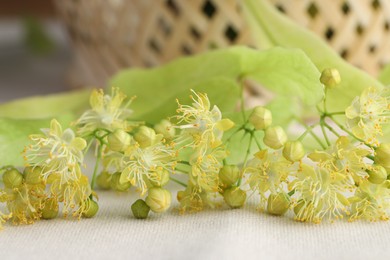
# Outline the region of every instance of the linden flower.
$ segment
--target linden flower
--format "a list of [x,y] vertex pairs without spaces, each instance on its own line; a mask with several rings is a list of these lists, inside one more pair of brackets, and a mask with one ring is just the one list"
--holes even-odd
[[46,197],[45,190],[43,185],[32,185],[22,184],[20,187],[12,189],[6,189],[0,193],[0,202],[5,202],[10,213],[11,214],[5,217],[9,219],[12,215],[12,221],[14,225],[23,224],[31,224],[37,220],[39,220],[41,216],[41,212],[40,212],[44,205],[44,200]]
[[368,181],[365,181],[360,185],[356,191],[355,196],[350,199],[351,203],[352,203],[351,207],[352,213],[350,217],[351,221],[359,219],[363,219],[371,221],[384,220],[388,220],[389,218],[388,211],[390,207],[390,189],[388,188],[389,184],[388,182],[379,185],[373,184]]
[[105,95],[102,89],[98,90],[93,90],[90,99],[91,109],[83,113],[76,123],[79,128],[78,133],[82,136],[88,135],[100,128],[106,129],[113,132],[116,129],[121,129],[129,132],[134,125],[127,121],[127,120],[133,111],[128,108],[133,99],[131,99],[125,104],[122,103],[126,100],[126,95],[116,88],[112,88],[112,92],[111,95]]
[[140,189],[142,196],[148,189],[147,182],[157,183],[161,183],[164,171],[171,172],[173,171],[176,165],[175,156],[176,158],[176,151],[171,146],[165,145],[162,141],[162,135],[157,135],[159,138],[150,146],[142,148],[136,143],[129,149],[125,153],[121,160],[121,165],[122,165],[120,181],[122,183],[128,182]]
[[190,161],[191,167],[190,177],[190,181],[194,186],[198,187],[200,192],[204,191],[207,192],[219,192],[219,172],[223,165],[222,161],[227,155],[227,151],[220,146],[213,149],[209,148],[208,150],[199,149],[194,152]]
[[318,151],[311,153],[308,157],[312,160],[319,163],[320,166],[326,168],[330,171],[335,171],[343,173],[351,178],[352,184],[359,183],[364,180],[368,178],[368,174],[366,170],[370,168],[370,166],[364,162],[365,157],[370,154],[370,151],[366,149],[357,147],[353,145],[347,137],[343,136],[337,140],[335,144],[331,146],[328,150],[322,151]]
[[63,207],[62,211],[65,217],[71,214],[75,217],[80,218],[83,213],[88,210],[89,206],[87,202],[92,192],[90,185],[86,176],[81,174],[78,179],[74,179],[70,180],[66,183],[61,183],[61,176],[57,175],[52,175],[49,181],[51,185],[50,190],[52,194],[52,197],[56,198],[58,201],[63,203]]
[[80,137],[76,137],[73,131],[69,128],[63,131],[61,125],[54,118],[51,122],[50,129],[42,129],[43,135],[33,135],[30,137],[33,143],[25,148],[24,152],[25,154],[24,158],[27,165],[35,167],[38,166],[42,168],[42,176],[45,180],[52,174],[60,174],[62,183],[66,183],[70,180],[77,180],[80,175],[80,165],[83,161],[83,150],[86,146],[86,141]]
[[294,209],[296,216],[296,220],[316,223],[320,223],[325,218],[332,222],[334,218],[343,218],[343,215],[349,213],[347,208],[349,203],[342,193],[345,191],[343,182],[344,180],[344,176],[335,172],[329,172],[326,168],[312,167],[303,163],[300,170],[297,174],[297,180],[294,180],[291,184],[292,187],[298,195],[298,200]]
[[2,213],[1,211],[0,213],[0,230],[4,229],[3,228],[3,223],[4,223],[13,216],[12,215],[12,214],[7,215]]
[[346,109],[347,125],[357,137],[362,139],[368,143],[374,145],[378,145],[377,136],[379,135],[383,135],[382,129],[382,125],[387,122],[390,115],[390,100],[386,93],[375,88],[371,87],[363,91],[360,97],[355,98],[350,106]]
[[274,194],[279,190],[282,189],[283,183],[285,183],[290,172],[293,171],[293,164],[282,157],[279,153],[275,152],[271,153],[267,150],[261,150],[255,154],[255,156],[253,160],[249,162],[248,166],[244,170],[245,174],[249,174],[248,183],[252,190],[256,190],[260,193],[262,205],[266,202],[265,192],[270,191]]
[[181,138],[176,141],[183,142],[188,141],[188,136],[192,141],[191,145],[197,146],[201,145],[215,147],[220,144],[224,132],[230,129],[234,124],[230,119],[222,119],[222,113],[216,105],[210,111],[210,102],[206,94],[198,93],[192,90],[192,91],[196,98],[192,96],[191,97],[194,102],[191,106],[178,103],[179,107],[177,112],[182,114],[178,116],[179,124],[186,123],[177,127],[183,130]]
[[207,206],[211,208],[215,207],[214,206],[214,203],[212,199],[212,194],[208,192],[202,191],[198,188],[200,187],[195,186],[190,182],[189,184],[184,191],[179,191],[177,195],[177,198],[180,204],[180,213],[183,214],[187,211],[192,212],[200,211],[201,210],[205,207]]

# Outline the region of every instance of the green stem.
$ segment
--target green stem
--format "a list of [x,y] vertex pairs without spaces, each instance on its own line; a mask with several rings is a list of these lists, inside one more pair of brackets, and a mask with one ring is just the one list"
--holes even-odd
[[263,150],[263,149],[259,141],[255,135],[253,131],[251,134],[253,137],[255,141],[257,146],[258,146],[259,150]]
[[363,139],[359,138],[356,136],[344,126],[336,121],[332,116],[329,116],[330,120],[331,118],[333,122],[341,129],[352,137],[358,141],[362,142],[362,143],[371,148],[375,149],[375,147],[365,142]]
[[190,166],[190,163],[187,161],[177,161],[177,163],[178,163]]
[[322,132],[326,142],[329,147],[331,144],[327,134],[326,131],[324,124],[324,120],[325,121],[323,117],[322,117],[320,121],[320,125],[321,129]]
[[241,81],[241,103],[240,101],[241,110],[243,118],[244,123],[244,125],[247,121],[245,113],[244,98],[244,84],[242,80]]
[[375,161],[375,157],[371,155],[369,155],[365,156],[373,161]]
[[327,113],[326,116],[341,115],[345,115],[345,112],[343,111],[339,111],[341,112],[337,112]]
[[326,148],[325,144],[323,144],[319,137],[312,131],[314,127],[315,127],[319,124],[317,122],[316,124],[309,126],[307,126],[304,122],[300,121],[300,119],[295,117],[295,118],[300,124],[306,128],[306,130],[298,139],[299,141],[303,140],[303,139],[309,132],[312,136],[322,148],[322,149],[326,149]]
[[327,111],[326,101],[327,99],[327,93],[328,89],[329,88],[325,87],[325,92],[324,90],[325,93],[323,101],[323,111],[326,115]]
[[188,186],[184,183],[176,179],[177,178],[170,177],[170,181],[171,180],[176,183],[183,186],[183,187],[187,187]]
[[340,134],[338,133],[336,132],[338,131],[334,130],[335,129],[324,121],[324,126],[334,134],[335,136],[340,137]]
[[84,157],[86,155],[90,148],[94,140],[94,139],[93,137],[87,145],[84,151]]
[[316,125],[311,125],[313,126],[308,126],[306,127],[305,125],[306,129],[305,132],[300,135],[297,140],[300,141],[302,141],[308,133],[310,133],[312,130]]
[[[251,133],[248,146],[244,160],[243,164],[243,168],[245,168],[246,165],[248,160],[251,148],[252,140],[253,140],[253,136]],[[243,176],[241,175],[239,179],[238,178],[237,186],[239,187],[241,184]]]
[[91,184],[91,189],[93,190],[95,186],[96,179],[100,161],[102,154],[102,150],[103,144],[99,143],[98,145],[98,149],[97,156],[96,160],[92,177]]

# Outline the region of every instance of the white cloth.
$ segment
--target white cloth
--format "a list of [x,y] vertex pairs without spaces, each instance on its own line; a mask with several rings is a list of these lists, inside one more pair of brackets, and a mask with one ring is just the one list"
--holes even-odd
[[130,204],[137,198],[132,194],[117,194],[113,192],[99,192],[100,198],[99,202],[100,210],[96,218],[77,220],[59,219],[47,221],[43,220],[29,226],[16,226],[6,225],[4,230],[0,232],[0,259],[243,259],[381,259],[390,259],[390,224],[386,222],[373,223],[340,221],[333,224],[313,224],[299,223],[285,217],[275,217],[256,211],[254,205],[249,205],[243,209],[216,209],[193,214],[180,215],[174,209],[164,214],[151,214],[147,220],[136,220],[130,214]]

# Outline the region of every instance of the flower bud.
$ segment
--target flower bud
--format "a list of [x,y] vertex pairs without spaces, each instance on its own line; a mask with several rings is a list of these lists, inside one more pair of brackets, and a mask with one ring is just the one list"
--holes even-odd
[[6,188],[10,188],[11,189],[19,187],[23,182],[23,176],[17,169],[13,168],[8,170],[3,173],[3,182]]
[[86,209],[83,213],[83,217],[87,218],[91,218],[95,216],[97,213],[99,209],[98,203],[96,202],[92,199],[88,198],[86,202]]
[[122,152],[131,144],[131,140],[132,138],[128,133],[121,129],[116,129],[113,133],[109,134],[107,138],[109,148],[113,151]]
[[179,202],[184,198],[185,194],[185,192],[183,191],[178,191],[177,194],[177,199]]
[[43,180],[41,175],[42,169],[39,167],[26,167],[24,170],[23,175],[24,179],[27,184],[36,185],[42,183]]
[[97,176],[96,180],[97,186],[104,190],[106,190],[110,189],[111,185],[111,181],[110,183],[111,178],[111,174],[105,171],[103,171]]
[[149,179],[150,184],[156,187],[160,187],[164,186],[169,182],[170,178],[169,172],[167,170],[163,169],[159,170],[158,170],[154,173],[156,173],[156,178],[154,179]]
[[387,180],[387,172],[385,168],[379,165],[375,165],[372,169],[373,170],[368,171],[369,175],[369,177],[368,179],[371,183],[376,184],[380,184]]
[[278,149],[282,147],[286,143],[287,139],[287,136],[285,132],[282,127],[278,126],[273,126],[275,127],[270,127],[266,129],[263,141],[267,146],[274,149]]
[[226,165],[222,167],[219,172],[219,178],[222,183],[225,187],[229,187],[236,183],[238,180],[240,176],[240,172],[239,168],[235,165]]
[[146,219],[148,216],[150,209],[150,208],[146,203],[146,202],[141,199],[139,199],[133,203],[131,207],[131,212],[132,210],[133,216],[137,219]]
[[328,68],[323,70],[320,79],[321,83],[322,83],[328,88],[333,88],[337,86],[341,81],[341,77],[338,70],[333,68]]
[[271,111],[263,107],[260,106],[256,106],[249,117],[249,122],[254,126],[256,130],[264,130],[269,127],[272,123],[272,115]]
[[305,153],[304,148],[301,142],[299,141],[287,141],[285,144],[283,151],[283,155],[285,158],[286,159],[292,162],[295,162],[300,160],[304,157]]
[[131,183],[129,182],[124,182],[122,183],[120,182],[121,174],[120,172],[116,172],[111,176],[110,185],[112,189],[116,191],[123,192],[130,188],[131,187]]
[[148,195],[145,200],[146,204],[149,206],[152,211],[156,213],[160,213],[165,211],[170,207],[171,203],[171,194],[168,190],[160,188],[152,188],[148,190]]
[[139,127],[138,131],[134,136],[135,140],[139,143],[140,147],[143,148],[147,147],[151,145],[155,142],[156,138],[156,134],[154,130],[150,128],[145,126],[140,126],[142,127]]
[[283,193],[278,193],[276,194],[270,194],[268,199],[267,208],[268,213],[271,213],[269,214],[280,216],[285,214],[289,208],[290,204],[290,201],[289,196]]
[[43,209],[42,210],[42,218],[47,220],[56,218],[57,217],[59,212],[59,208],[58,201],[54,198],[49,198],[45,200]]
[[230,188],[226,190],[225,190],[223,194],[224,200],[231,208],[239,208],[243,206],[246,200],[246,193],[242,190],[239,188],[235,186],[234,186]]
[[375,163],[380,165],[386,168],[390,168],[390,143],[385,143],[387,144],[382,144],[378,147],[377,148],[375,152]]
[[176,131],[174,127],[172,126],[171,122],[165,119],[164,119],[154,126],[154,129],[157,134],[161,134],[167,139],[172,139],[175,135]]

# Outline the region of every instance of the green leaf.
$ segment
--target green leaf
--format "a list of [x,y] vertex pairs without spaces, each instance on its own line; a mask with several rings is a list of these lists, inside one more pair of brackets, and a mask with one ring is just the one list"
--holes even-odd
[[[137,69],[122,71],[111,80],[111,85],[119,87],[129,95],[137,95],[139,102],[134,102],[133,107],[135,119],[148,121],[152,123],[159,119],[174,115],[176,110],[175,99],[188,101],[189,89],[208,93],[212,103],[217,105],[224,112],[231,112],[235,110],[239,96],[242,80],[251,79],[277,94],[292,97],[296,97],[296,101],[308,105],[315,105],[323,96],[323,88],[318,79],[320,74],[314,65],[302,51],[279,48],[275,48],[265,51],[260,51],[242,47],[235,47],[227,49],[218,50],[191,57],[182,58],[158,68],[146,70]],[[290,115],[295,112],[287,104],[284,111]]]
[[83,90],[79,91],[67,92],[66,93],[43,96],[31,97],[17,100],[6,103],[0,105],[0,117],[3,117],[17,119],[38,119],[54,117],[71,112],[77,113],[87,108],[90,92],[90,90]]
[[387,64],[382,70],[380,73],[378,78],[380,82],[382,82],[384,85],[389,86],[390,84],[390,64]]
[[[21,153],[26,145],[30,142],[28,138],[30,134],[36,134],[40,133],[40,129],[45,128],[49,128],[51,119],[27,119],[23,120],[19,119],[1,118],[0,119],[0,165],[6,165],[23,166],[23,158]],[[68,114],[57,118],[58,121],[64,125],[68,125],[71,121],[75,119],[73,115]]]
[[344,110],[351,102],[353,98],[361,93],[363,89],[370,86],[383,87],[380,82],[376,80],[363,71],[356,68],[342,59],[339,55],[320,38],[304,28],[294,23],[285,16],[277,11],[268,1],[260,0],[244,0],[243,4],[248,23],[255,36],[255,39],[259,48],[268,48],[274,46],[290,47],[302,49],[311,59],[320,71],[326,68],[330,67],[338,69],[342,77],[342,81],[339,88],[334,89],[329,92],[328,102],[330,111],[337,111]]

